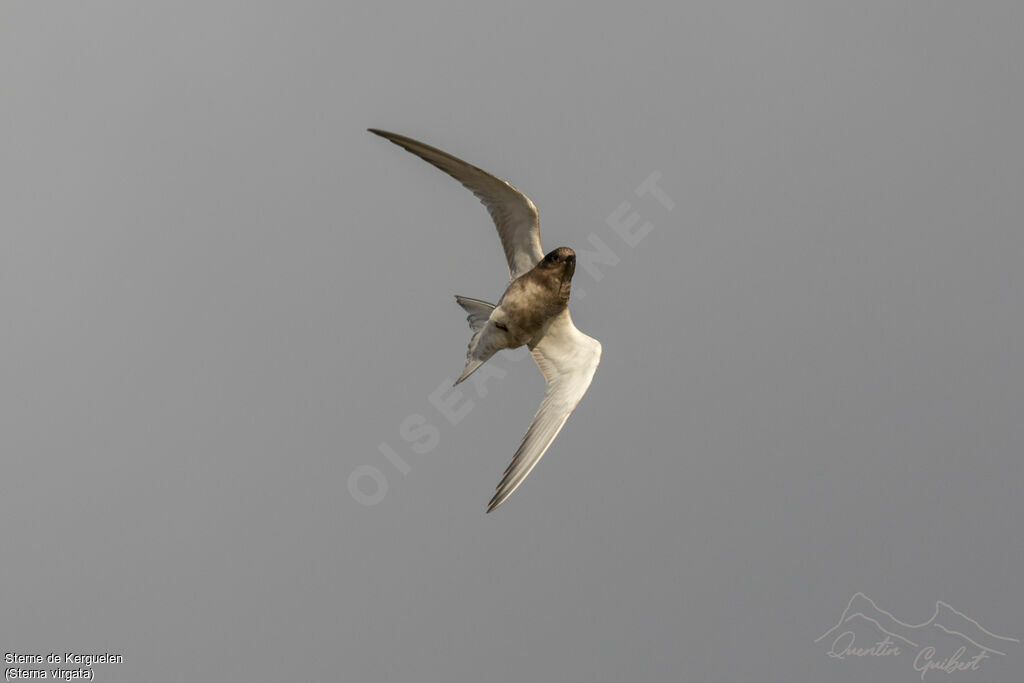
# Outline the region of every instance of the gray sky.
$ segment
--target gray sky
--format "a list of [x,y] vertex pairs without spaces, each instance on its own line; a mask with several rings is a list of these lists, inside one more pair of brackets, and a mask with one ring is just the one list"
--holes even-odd
[[[1024,8],[1019,2],[702,2],[660,4],[436,3],[4,3],[0,13],[0,320],[0,526],[4,563],[0,647],[5,653],[116,652],[124,663],[95,665],[96,681],[759,681],[921,681],[912,656],[835,659],[817,637],[834,625],[857,590],[906,623],[926,622],[941,599],[1000,636],[1023,639],[1024,329],[1021,313]],[[444,399],[469,410],[454,426],[429,396],[461,371],[469,330],[452,294],[497,300],[507,277],[498,240],[484,209],[452,179],[364,130],[371,125],[422,139],[512,181],[539,205],[544,248],[609,249],[616,264],[577,270],[572,311],[578,328],[602,341],[605,353],[590,392],[528,481],[492,516],[483,510],[539,402],[544,382],[531,360],[503,354],[489,362],[508,374]],[[928,673],[925,680],[1019,681],[1024,647],[1014,642],[975,671]],[[349,476],[370,466],[388,483],[377,505],[362,505],[349,492]],[[634,213],[653,227],[632,247],[610,225]],[[674,208],[635,188],[653,174]],[[400,430],[430,426],[419,454]],[[960,645],[935,640],[938,660]]]

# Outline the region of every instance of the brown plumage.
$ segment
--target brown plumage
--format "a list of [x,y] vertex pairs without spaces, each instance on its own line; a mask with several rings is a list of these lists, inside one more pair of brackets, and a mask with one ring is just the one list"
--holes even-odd
[[487,208],[496,226],[508,263],[511,281],[497,305],[456,295],[457,302],[469,313],[467,320],[473,332],[468,348],[465,368],[455,384],[462,382],[498,351],[527,345],[546,381],[546,391],[542,403],[487,508],[489,513],[504,502],[532,470],[548,448],[589,387],[601,357],[601,343],[579,331],[572,322],[568,307],[576,261],[575,252],[563,246],[543,256],[540,243],[538,214],[535,205],[512,185],[443,151],[407,137],[370,128],[373,133],[393,142],[452,176],[473,192]]

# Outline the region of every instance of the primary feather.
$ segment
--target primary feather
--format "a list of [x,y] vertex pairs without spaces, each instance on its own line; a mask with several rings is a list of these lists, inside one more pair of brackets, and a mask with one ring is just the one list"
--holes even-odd
[[[541,281],[560,268],[566,269],[562,285],[566,287],[575,269],[575,254],[569,248],[560,248],[545,257],[541,247],[537,209],[531,200],[509,183],[447,153],[408,137],[376,129],[368,130],[387,139],[454,177],[478,197],[492,217],[504,250],[512,281],[498,305],[456,295],[457,301],[469,315],[467,319],[473,333],[467,352],[466,365],[456,384],[464,380],[499,350],[528,343],[532,356],[547,381],[544,398],[487,508],[488,513],[500,506],[523,482],[546,452],[588,389],[600,361],[602,348],[598,341],[579,331],[572,322],[565,299],[549,310],[552,300],[535,299],[544,295],[544,287],[521,286],[547,267],[547,275],[540,274]],[[516,315],[536,326],[536,310],[552,311],[542,314],[543,325],[538,328],[517,326]],[[557,290],[548,295],[562,296]]]

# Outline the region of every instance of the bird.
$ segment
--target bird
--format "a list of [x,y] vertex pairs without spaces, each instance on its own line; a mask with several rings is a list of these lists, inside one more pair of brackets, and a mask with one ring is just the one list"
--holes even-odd
[[526,345],[545,379],[545,392],[539,408],[487,506],[487,513],[494,511],[519,487],[544,455],[589,388],[601,358],[601,343],[577,329],[570,315],[568,305],[576,261],[575,251],[567,247],[560,247],[546,254],[541,249],[538,209],[529,198],[510,183],[439,149],[405,136],[370,127],[369,132],[386,139],[436,167],[458,181],[475,195],[487,209],[496,227],[508,265],[510,282],[496,305],[479,299],[456,295],[456,301],[465,310],[472,334],[467,351],[465,367],[454,385],[461,383],[497,352]]

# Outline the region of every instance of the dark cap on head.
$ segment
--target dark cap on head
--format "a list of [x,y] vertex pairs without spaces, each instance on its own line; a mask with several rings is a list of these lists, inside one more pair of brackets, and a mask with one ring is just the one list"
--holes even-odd
[[576,261],[576,256],[574,251],[567,247],[560,247],[548,253],[537,267],[545,271],[557,273],[563,282],[569,281],[574,276]]
[[560,247],[550,252],[544,257],[544,261],[550,263],[556,263],[571,262],[575,261],[575,253],[571,248],[565,247]]

